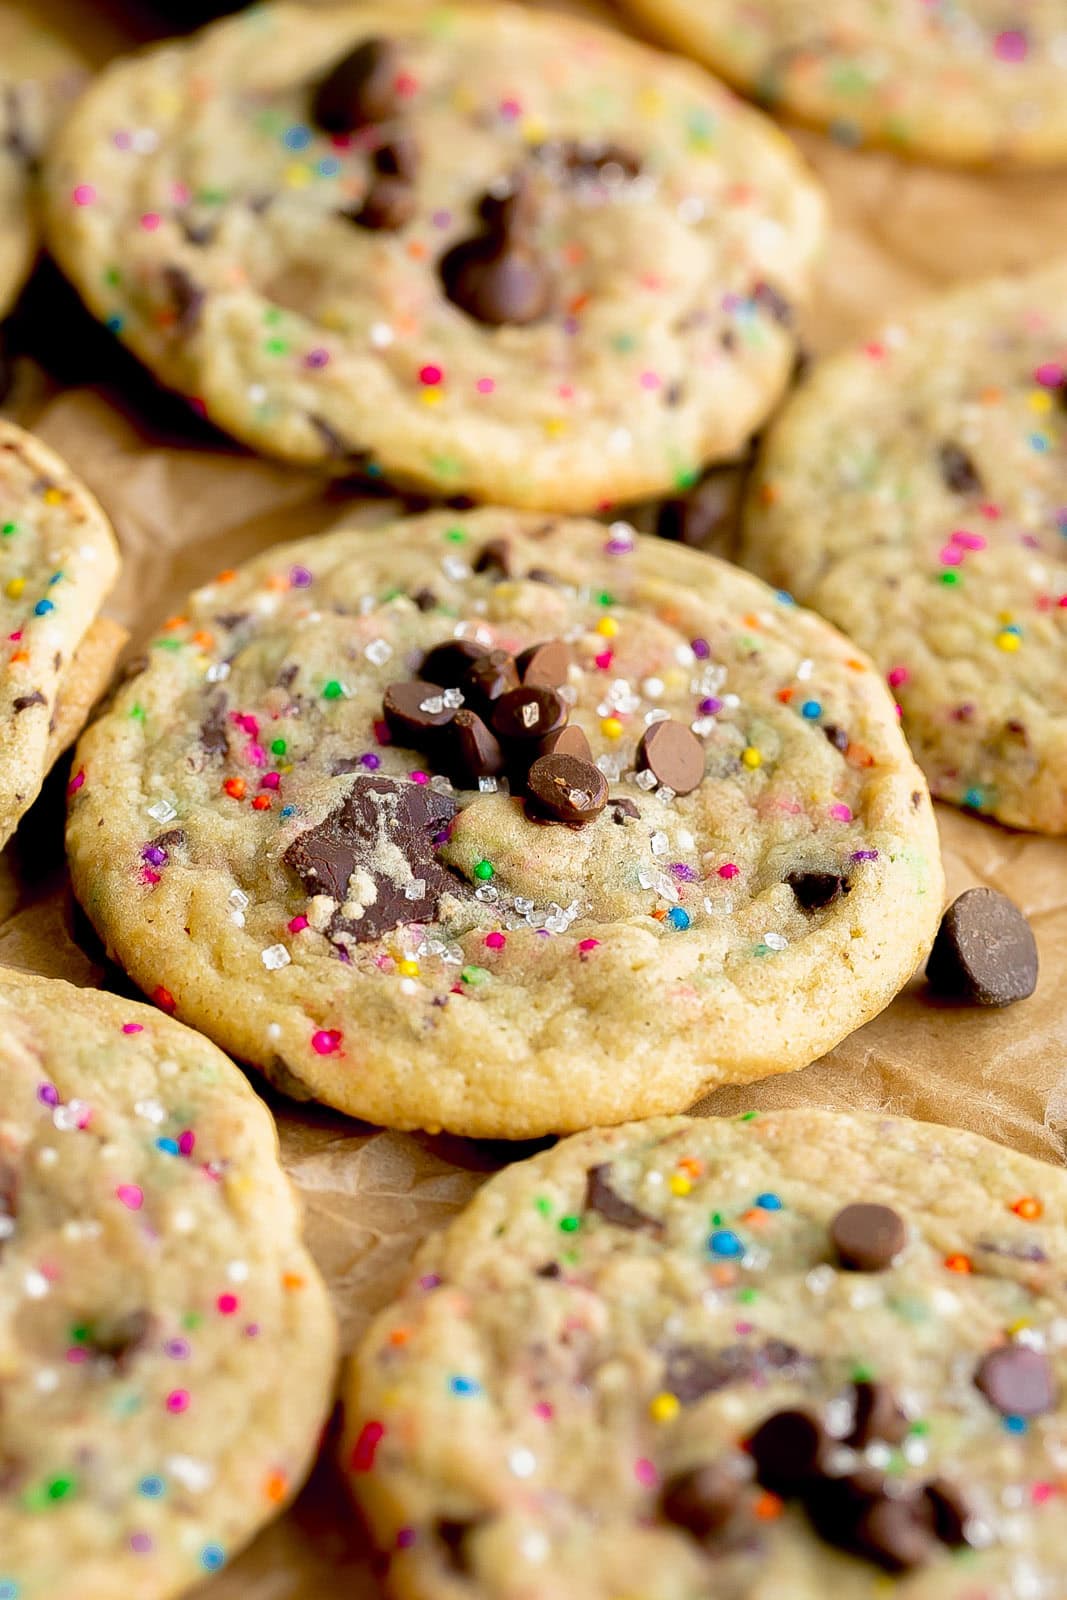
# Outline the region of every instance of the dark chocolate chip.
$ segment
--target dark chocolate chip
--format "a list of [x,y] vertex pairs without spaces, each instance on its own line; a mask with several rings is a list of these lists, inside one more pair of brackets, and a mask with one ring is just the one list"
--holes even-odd
[[862,1380],[853,1387],[854,1423],[846,1442],[860,1450],[878,1439],[891,1444],[900,1443],[909,1433],[909,1421],[887,1384]]
[[529,809],[542,818],[574,827],[585,825],[595,820],[604,810],[608,796],[608,786],[605,777],[595,765],[579,758],[562,754],[548,754],[538,758],[530,768],[527,781]]
[[864,1511],[884,1496],[886,1481],[883,1473],[869,1468],[862,1468],[843,1476],[816,1475],[804,1489],[804,1506],[816,1531],[828,1542],[842,1548],[850,1548],[854,1543],[856,1526]]
[[421,588],[413,594],[412,598],[418,610],[423,614],[436,609],[438,603],[436,594],[428,588]]
[[397,49],[391,40],[373,36],[363,41],[337,63],[316,88],[312,102],[312,115],[318,126],[331,133],[340,134],[353,132],[369,124],[385,121],[395,114],[397,107],[396,81],[398,73]]
[[28,694],[18,696],[12,701],[13,710],[17,714],[36,705],[47,705],[46,697],[37,689]]
[[762,1344],[741,1343],[712,1350],[693,1345],[674,1345],[666,1351],[663,1388],[676,1396],[683,1405],[692,1404],[706,1395],[734,1385],[764,1382],[769,1374],[796,1371],[808,1364],[808,1358],[792,1345],[780,1340],[769,1340]]
[[492,538],[482,547],[474,565],[475,573],[496,573],[502,578],[511,577],[513,572],[512,555],[512,546],[507,538]]
[[966,1530],[974,1515],[963,1490],[941,1477],[926,1484],[922,1491],[932,1522],[935,1534],[941,1543],[953,1548],[961,1547],[969,1542]]
[[982,493],[983,484],[971,457],[961,446],[952,441],[945,441],[939,446],[938,457],[940,472],[945,485],[953,492],[964,495]]
[[589,140],[548,141],[533,148],[533,155],[548,164],[557,167],[567,176],[580,181],[603,181],[614,183],[635,179],[642,171],[642,160],[634,151],[611,141]]
[[849,892],[848,878],[836,873],[798,870],[788,874],[784,881],[792,890],[798,905],[805,911],[810,913],[827,907],[835,902],[841,895]]
[[1004,1006],[1026,998],[1034,993],[1038,975],[1038,954],[1034,935],[1024,914],[1004,895],[988,887],[979,887],[964,892],[945,912],[925,971],[932,990],[938,995],[984,1006]]
[[737,1470],[724,1461],[711,1462],[669,1479],[663,1489],[660,1504],[661,1515],[669,1522],[684,1529],[698,1539],[703,1539],[723,1528],[738,1508],[746,1483],[743,1465],[745,1458],[740,1456]]
[[785,1498],[803,1493],[822,1472],[830,1441],[821,1424],[807,1412],[788,1409],[771,1414],[747,1442],[755,1465],[756,1475],[760,1485]]
[[473,1521],[464,1521],[452,1519],[441,1519],[436,1522],[434,1529],[435,1536],[442,1548],[445,1564],[454,1572],[461,1575],[468,1575],[471,1569],[465,1544],[468,1535],[477,1524]]
[[706,548],[721,541],[728,542],[738,526],[750,459],[743,462],[713,469],[685,496],[666,500],[661,506],[656,527],[659,536],[695,548]]
[[562,1269],[557,1262],[551,1261],[536,1269],[535,1276],[541,1279],[550,1280],[559,1279],[562,1275]]
[[529,647],[521,652],[517,659],[517,665],[523,684],[543,685],[552,688],[558,688],[567,683],[571,656],[570,648],[561,640],[556,639]]
[[134,1356],[148,1341],[152,1326],[152,1319],[147,1311],[139,1310],[114,1319],[98,1321],[92,1324],[84,1345],[93,1356],[110,1362],[121,1371],[128,1370]]
[[341,435],[334,425],[317,413],[308,413],[308,421],[324,444],[330,457],[339,460],[359,464],[367,459],[367,452],[360,450]]
[[1012,1344],[992,1351],[981,1361],[975,1375],[975,1383],[993,1407],[1004,1415],[1030,1417],[1045,1414],[1055,1409],[1057,1402],[1057,1388],[1051,1363],[1044,1353],[1024,1345]]
[[228,741],[227,700],[224,695],[217,695],[209,704],[200,724],[199,731],[199,742],[207,755],[227,755],[229,746]]
[[463,788],[476,788],[480,779],[499,776],[505,769],[504,756],[499,742],[479,715],[465,707],[456,712],[449,733],[449,775],[454,783]]
[[189,336],[199,324],[207,293],[183,267],[173,263],[164,269],[164,276],[176,314],[176,325],[179,332]]
[[483,714],[490,715],[495,704],[503,695],[519,687],[520,677],[514,658],[508,652],[501,650],[491,650],[472,664],[464,678],[461,687],[466,699]]
[[834,724],[824,724],[823,729],[824,734],[836,749],[843,753],[848,749],[850,742],[847,732]]
[[542,755],[564,755],[574,757],[585,762],[593,762],[592,752],[587,737],[581,727],[576,724],[569,724],[557,732],[550,735],[542,742],[541,751]]
[[420,668],[420,676],[426,681],[448,688],[460,687],[472,663],[489,653],[489,647],[469,639],[458,638],[448,640],[430,650],[423,659]]
[[556,691],[548,687],[525,684],[501,697],[495,704],[492,719],[493,730],[504,742],[529,747],[565,726],[568,714],[565,703]]
[[615,1226],[631,1231],[644,1231],[659,1236],[664,1231],[662,1222],[634,1206],[617,1193],[610,1181],[612,1170],[612,1163],[601,1163],[588,1169],[584,1209],[593,1211]]
[[537,219],[538,205],[533,186],[527,173],[520,170],[513,175],[507,187],[502,190],[490,189],[479,202],[478,213],[489,234],[497,239],[527,237]]
[[774,320],[784,327],[792,326],[793,319],[793,309],[791,303],[772,285],[764,280],[755,285],[752,296],[757,305],[766,310]]
[[490,326],[527,325],[541,320],[548,311],[552,296],[552,280],[546,265],[529,245],[513,233],[499,235],[488,234],[462,241],[447,252],[438,266],[446,295],[453,303],[477,321]]
[[868,1272],[883,1271],[891,1265],[907,1244],[907,1228],[899,1214],[891,1208],[877,1203],[857,1202],[844,1207],[833,1219],[830,1226],[830,1236],[842,1266],[848,1270]]
[[392,139],[375,150],[373,157],[373,163],[376,170],[380,174],[405,180],[410,184],[414,181],[417,175],[419,160],[418,148],[413,138],[405,134]]
[[629,820],[636,820],[640,818],[640,811],[636,804],[629,797],[615,797],[610,800],[613,808],[613,821],[624,826]]
[[389,684],[383,696],[383,713],[390,731],[397,743],[421,751],[438,745],[441,732],[454,720],[457,707],[443,705],[443,689],[433,682],[415,679]]
[[397,232],[413,219],[416,209],[415,192],[406,179],[380,174],[371,183],[360,207],[341,213],[358,226],[371,231]]
[[666,719],[654,723],[646,729],[637,748],[636,769],[650,771],[659,783],[680,795],[686,795],[694,791],[703,780],[705,769],[705,754],[703,745],[689,727],[673,719]]
[[884,1493],[869,1505],[858,1517],[852,1542],[856,1551],[890,1573],[901,1573],[913,1570],[927,1563],[936,1552],[936,1542],[927,1524],[923,1506],[910,1496],[896,1498]]

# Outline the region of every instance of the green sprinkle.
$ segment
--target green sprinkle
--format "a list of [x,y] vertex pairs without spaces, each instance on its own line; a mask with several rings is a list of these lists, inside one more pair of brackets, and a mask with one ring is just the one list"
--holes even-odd
[[0,525],[0,532],[3,536],[8,537],[18,532],[18,525],[14,522],[8,521]]
[[474,876],[480,880],[487,881],[493,877],[494,873],[494,869],[489,861],[482,859],[474,867]]
[[61,1476],[52,1480],[47,1486],[46,1492],[50,1501],[57,1502],[63,1500],[75,1491],[77,1482],[71,1477]]
[[274,740],[270,746],[272,754],[279,755],[284,755],[287,749],[287,742],[283,739],[279,738]]
[[922,1419],[912,1422],[908,1433],[917,1436],[924,1436],[930,1433],[930,1423]]
[[675,475],[674,482],[676,489],[680,491],[688,491],[695,487],[701,476],[700,468],[680,469]]
[[952,570],[947,570],[940,573],[939,580],[944,586],[955,586],[959,584],[960,580],[960,575],[956,572]]
[[284,319],[284,312],[278,307],[269,307],[264,313],[263,319],[265,324],[271,326],[278,326]]
[[90,1327],[86,1324],[79,1324],[71,1328],[69,1336],[72,1343],[80,1345],[86,1343],[90,1336]]
[[745,1304],[752,1304],[756,1302],[758,1298],[758,1291],[753,1288],[744,1288],[739,1290],[736,1296],[736,1300],[740,1303]]
[[463,968],[460,975],[463,982],[470,985],[476,986],[488,980],[491,975],[487,969],[476,965],[471,965]]
[[184,647],[185,641],[171,637],[157,639],[153,644],[153,648],[160,648],[174,652],[179,650]]
[[343,687],[339,681],[335,680],[330,680],[323,688],[322,692],[323,698],[330,700],[335,700],[342,697],[344,693]]
[[859,1363],[852,1370],[850,1376],[852,1382],[857,1384],[870,1382],[874,1381],[874,1374],[873,1369],[863,1363]]
[[542,1217],[547,1217],[551,1216],[553,1208],[552,1203],[546,1196],[539,1196],[534,1201],[535,1208]]
[[580,1262],[580,1253],[576,1250],[563,1251],[561,1259],[565,1265],[576,1267]]
[[606,591],[599,593],[597,599],[597,603],[604,607],[610,607],[615,604],[615,600],[612,594]]
[[121,274],[118,268],[113,266],[107,269],[104,274],[104,282],[111,287],[116,287],[120,286],[122,281]]
[[750,1122],[756,1120],[759,1115],[758,1111],[753,1110],[740,1115],[737,1120],[744,1122]]
[[711,1224],[717,1227],[722,1225],[724,1221],[724,1215],[717,1211],[711,1214]]
[[566,1233],[575,1233],[581,1228],[581,1217],[573,1215],[569,1215],[562,1217],[559,1223],[560,1230]]
[[446,530],[444,536],[445,540],[452,543],[461,543],[466,541],[468,537],[467,532],[462,528],[458,526],[453,526]]
[[189,1331],[198,1328],[201,1324],[203,1320],[202,1314],[198,1312],[192,1311],[182,1315],[182,1326]]
[[614,336],[611,342],[613,347],[617,352],[624,353],[631,352],[636,346],[636,340],[633,334],[627,333],[621,333]]
[[266,341],[264,347],[265,353],[276,356],[283,356],[289,353],[291,348],[290,343],[286,340],[278,338],[273,338]]
[[145,719],[145,710],[140,704],[136,704],[130,709],[129,716],[133,719],[143,722]]
[[226,191],[221,189],[206,188],[199,191],[196,196],[197,202],[207,205],[220,205],[225,203],[228,197]]

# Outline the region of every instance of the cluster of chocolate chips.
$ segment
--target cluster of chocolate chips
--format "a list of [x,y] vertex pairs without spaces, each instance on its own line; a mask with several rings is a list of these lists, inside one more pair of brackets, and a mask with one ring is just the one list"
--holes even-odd
[[[342,58],[317,86],[312,103],[312,116],[317,124],[331,134],[346,134],[393,121],[401,111],[397,87],[400,71],[397,46],[388,39],[371,36]],[[414,181],[419,158],[412,138],[401,134],[376,146],[371,157],[373,171],[368,190],[361,204],[343,213],[353,223],[372,230],[397,231],[410,221],[415,211]]]
[[488,191],[479,204],[480,232],[453,245],[442,258],[438,267],[447,298],[476,320],[489,325],[526,325],[540,320],[548,311],[552,297],[552,277],[537,249],[534,237],[537,209],[533,187],[526,173],[519,171],[500,192]]

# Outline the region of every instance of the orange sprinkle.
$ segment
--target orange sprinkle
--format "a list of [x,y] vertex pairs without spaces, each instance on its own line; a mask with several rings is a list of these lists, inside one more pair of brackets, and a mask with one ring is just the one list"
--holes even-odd
[[719,1287],[729,1287],[736,1284],[738,1278],[737,1269],[725,1262],[714,1267],[711,1274],[714,1284]]
[[418,261],[425,259],[427,252],[427,248],[424,242],[420,240],[411,240],[407,247],[407,252],[411,259]]
[[1010,1208],[1015,1214],[1024,1220],[1031,1221],[1038,1220],[1043,1214],[1043,1204],[1038,1198],[1031,1196],[1024,1196],[1011,1203]]
[[192,642],[196,644],[201,648],[207,650],[212,648],[214,644],[214,638],[212,634],[203,630],[197,630],[192,636]]
[[944,1265],[947,1270],[963,1275],[973,1273],[973,1264],[970,1257],[961,1253],[954,1253],[944,1258]]
[[691,1157],[684,1157],[676,1164],[687,1173],[690,1177],[695,1178],[702,1176],[705,1170],[704,1164],[700,1159]]
[[406,1328],[400,1327],[391,1331],[389,1338],[390,1344],[394,1346],[403,1346],[410,1340],[410,1331]]
[[215,582],[220,583],[227,583],[232,581],[236,576],[236,569],[225,569],[217,575]]
[[780,497],[780,492],[776,485],[769,483],[765,483],[760,486],[759,493],[759,499],[763,505],[768,506],[776,504]]
[[776,1495],[769,1491],[764,1491],[757,1500],[753,1508],[757,1518],[768,1521],[776,1519],[783,1511],[783,1501]]
[[282,1285],[286,1290],[295,1291],[304,1288],[306,1281],[304,1275],[294,1272],[285,1272],[282,1276]]
[[29,653],[24,649],[20,649],[13,652],[9,660],[11,664],[23,663],[29,660]]
[[252,802],[253,809],[262,811],[270,808],[271,804],[270,798],[266,795],[257,795]]
[[771,1219],[772,1213],[757,1207],[749,1210],[742,1214],[741,1221],[747,1225],[754,1228],[766,1227]]
[[269,1472],[264,1484],[264,1492],[267,1499],[274,1504],[279,1504],[286,1498],[289,1488],[289,1482],[287,1476],[279,1470]]
[[786,687],[776,692],[776,697],[780,702],[788,704],[794,696],[796,690],[792,687]]
[[850,742],[845,753],[847,763],[851,766],[859,768],[869,768],[875,764],[875,758],[866,746],[858,743]]
[[223,787],[226,794],[235,799],[240,800],[244,797],[246,790],[246,784],[244,779],[237,777],[232,777],[225,781]]
[[990,387],[980,391],[979,398],[984,403],[991,404],[995,404],[1000,402],[1003,396],[1003,390],[996,387]]
[[188,619],[184,616],[180,615],[174,615],[166,620],[163,625],[164,631],[172,631],[185,625]]
[[280,573],[271,574],[267,580],[267,587],[273,591],[285,591],[289,589],[290,585],[288,576]]
[[661,921],[665,919],[667,914],[665,910],[661,909],[653,910],[651,914],[654,919]]
[[867,670],[866,663],[856,658],[846,658],[846,664],[852,671],[863,672]]
[[743,624],[748,628],[755,629],[759,629],[761,625],[760,619],[753,613],[747,613],[742,619]]

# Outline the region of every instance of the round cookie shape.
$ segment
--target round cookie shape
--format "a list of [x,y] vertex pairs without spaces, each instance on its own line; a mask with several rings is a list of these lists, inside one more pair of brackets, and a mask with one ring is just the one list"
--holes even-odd
[[85,298],[166,384],[195,399],[214,421],[261,452],[335,472],[382,474],[433,493],[579,512],[691,483],[705,461],[735,454],[781,396],[795,355],[791,308],[805,294],[822,233],[822,196],[785,136],[698,69],[575,18],[504,5],[270,6],[116,64],[101,73],[54,146],[46,180],[52,249]]
[[[623,1593],[668,1600],[699,1596],[939,1600],[1067,1588],[1059,1487],[1067,1438],[1067,1178],[1062,1171],[965,1133],[901,1119],[798,1110],[726,1119],[672,1118],[580,1135],[494,1176],[452,1226],[423,1245],[399,1300],[376,1321],[346,1374],[342,1465],[384,1558],[388,1593],[416,1600],[466,1593],[478,1600],[514,1600],[534,1592],[568,1600],[610,1600]],[[853,1204],[879,1204],[894,1214],[905,1239],[892,1264],[873,1271],[844,1270],[831,1240],[835,1215]]]
[[0,698],[0,845],[7,840],[38,793],[51,763],[80,730],[95,698],[103,689],[126,634],[97,615],[119,572],[119,553],[110,524],[93,496],[50,449],[14,425],[0,421],[0,635],[6,655]]
[[[845,638],[736,568],[612,525],[491,509],[435,512],[369,532],[346,528],[273,551],[195,594],[78,748],[67,839],[77,894],[112,951],[146,992],[288,1089],[376,1122],[514,1139],[686,1107],[710,1086],[803,1066],[883,1007],[914,972],[937,928],[943,882],[932,808],[881,681]],[[703,748],[703,780],[683,796],[637,761],[646,728],[665,717],[684,723]],[[469,709],[465,691],[511,681],[507,660],[537,680]],[[481,556],[505,543],[510,577]]]
[[52,126],[81,83],[83,72],[72,51],[32,16],[32,8],[0,3],[0,319],[9,311],[32,264],[37,248],[39,231],[35,187],[35,169]]
[[972,285],[937,299],[878,331],[863,348],[824,361],[785,408],[766,441],[746,509],[740,559],[842,627],[876,659],[902,709],[905,731],[935,795],[1015,826],[1057,834],[1067,831],[1067,489],[1067,389],[1067,269],[1059,265],[1037,273]]
[[1067,156],[1067,111],[1063,98],[1064,26],[1059,0],[964,0],[951,4],[883,5],[877,0],[762,0],[753,5],[741,0],[626,0],[627,8],[663,40],[698,59],[765,105],[823,130],[843,143],[871,142],[908,156],[963,165],[1056,166]]
[[209,1042],[152,1009],[103,993],[7,970],[0,973],[0,1333],[5,1354],[0,1425],[0,1592],[24,1600],[70,1600],[72,1582],[85,1600],[169,1600],[219,1568],[295,1494],[309,1468],[331,1401],[338,1338],[325,1287],[301,1242],[298,1206],[279,1165],[272,1118],[235,1067]]

